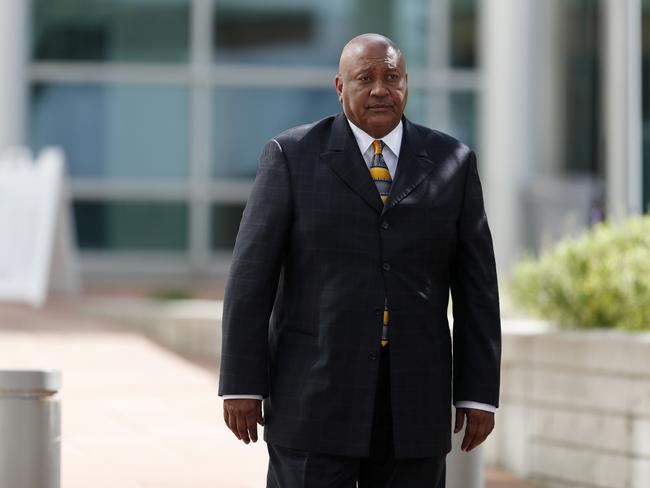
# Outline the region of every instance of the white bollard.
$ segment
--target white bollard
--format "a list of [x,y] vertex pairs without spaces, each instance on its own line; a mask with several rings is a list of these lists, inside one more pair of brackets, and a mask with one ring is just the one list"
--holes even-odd
[[469,452],[464,452],[460,450],[465,430],[465,428],[457,434],[452,434],[452,450],[447,457],[446,472],[446,488],[484,488],[485,484],[484,477],[484,446],[482,445]]
[[59,390],[61,386],[61,373],[57,370],[0,370],[0,487],[15,488],[60,488],[60,441],[61,431]]

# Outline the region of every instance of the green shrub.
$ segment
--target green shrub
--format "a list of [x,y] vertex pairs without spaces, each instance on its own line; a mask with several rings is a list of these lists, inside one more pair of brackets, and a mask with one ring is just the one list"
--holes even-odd
[[151,293],[151,297],[158,300],[185,300],[194,298],[194,294],[190,290],[179,288],[161,288],[155,290]]
[[631,330],[650,330],[650,216],[632,218],[620,225],[599,224],[578,238],[569,238],[560,242],[536,259],[526,258],[515,266],[511,287],[512,299],[518,304],[542,317],[555,321],[560,325],[584,328],[613,327]]

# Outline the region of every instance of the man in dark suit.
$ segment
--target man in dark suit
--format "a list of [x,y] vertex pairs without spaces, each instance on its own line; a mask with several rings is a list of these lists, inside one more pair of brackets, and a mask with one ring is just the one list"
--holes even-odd
[[[344,113],[286,131],[268,142],[262,152],[259,170],[239,228],[224,304],[220,393],[224,398],[224,420],[235,435],[246,443],[257,440],[257,424],[263,425],[270,456],[267,486],[275,488],[314,487],[421,487],[444,486],[445,455],[450,449],[452,390],[456,413],[456,432],[467,422],[462,447],[467,452],[481,443],[493,429],[499,389],[500,325],[495,263],[474,152],[452,137],[409,122],[403,115],[407,97],[407,75],[403,55],[391,40],[377,34],[365,34],[350,41],[342,51],[336,88]],[[450,289],[453,302],[453,355],[447,312]]]

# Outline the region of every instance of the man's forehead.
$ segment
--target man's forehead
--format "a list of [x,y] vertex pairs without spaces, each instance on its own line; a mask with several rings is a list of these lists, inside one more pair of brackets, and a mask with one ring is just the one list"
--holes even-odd
[[375,58],[368,58],[358,59],[357,62],[353,62],[351,68],[355,71],[361,71],[370,70],[377,67],[383,67],[389,69],[399,69],[400,65],[399,62],[399,58],[383,57],[377,57]]
[[351,69],[358,70],[369,69],[379,64],[392,68],[399,68],[401,61],[401,56],[399,51],[390,45],[359,45],[347,50],[342,57],[343,64],[347,64]]

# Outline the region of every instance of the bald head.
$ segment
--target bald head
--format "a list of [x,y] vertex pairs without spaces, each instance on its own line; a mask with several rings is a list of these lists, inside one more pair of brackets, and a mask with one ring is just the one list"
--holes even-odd
[[346,117],[354,124],[375,138],[383,137],[396,127],[401,119],[407,98],[407,77],[404,58],[400,50],[392,40],[379,34],[364,34],[354,38],[347,43],[342,51],[339,64],[339,72],[336,78],[336,89]]
[[398,46],[389,38],[380,34],[372,33],[367,33],[357,36],[352,39],[343,47],[339,62],[339,74],[343,70],[347,68],[348,63],[352,62],[361,55],[364,54],[364,51],[373,47],[383,46],[386,50],[387,54],[396,60],[404,62],[402,53]]

